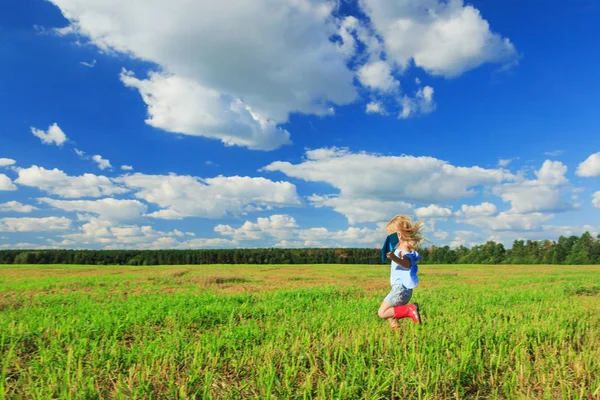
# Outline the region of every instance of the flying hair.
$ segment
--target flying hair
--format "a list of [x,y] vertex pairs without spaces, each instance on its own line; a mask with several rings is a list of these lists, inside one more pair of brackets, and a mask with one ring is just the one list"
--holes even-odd
[[397,233],[401,244],[405,246],[407,250],[411,252],[415,250],[417,246],[425,240],[422,234],[423,224],[422,220],[413,224],[410,218],[406,215],[398,214],[391,219],[387,225],[387,235]]

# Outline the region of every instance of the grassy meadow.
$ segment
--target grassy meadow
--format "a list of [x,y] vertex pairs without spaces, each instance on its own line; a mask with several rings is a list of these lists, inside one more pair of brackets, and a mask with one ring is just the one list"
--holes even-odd
[[0,265],[0,399],[239,399],[243,398],[394,399],[600,399],[600,266],[484,266],[478,265],[420,266],[420,284],[412,298],[421,304],[423,324],[418,326],[408,319],[402,320],[402,329],[393,332],[377,315],[378,306],[389,288],[389,266],[352,265],[232,265],[132,267],[51,265],[47,266]]

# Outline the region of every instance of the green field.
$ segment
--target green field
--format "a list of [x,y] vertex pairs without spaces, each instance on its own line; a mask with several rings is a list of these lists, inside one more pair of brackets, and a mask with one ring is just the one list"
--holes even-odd
[[173,267],[15,266],[0,266],[0,399],[208,398],[433,399],[489,398],[510,399],[600,399],[600,266],[420,266],[420,285],[412,299],[420,302],[424,323],[419,326],[406,319],[399,331],[390,331],[388,324],[377,317],[377,308],[388,290],[389,266],[334,265],[180,266]]

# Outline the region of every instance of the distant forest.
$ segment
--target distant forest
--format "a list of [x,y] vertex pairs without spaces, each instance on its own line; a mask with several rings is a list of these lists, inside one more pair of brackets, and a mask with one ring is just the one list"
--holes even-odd
[[[253,249],[186,250],[0,250],[0,264],[76,264],[99,265],[171,265],[194,264],[382,264],[380,250],[369,248],[299,248],[291,249],[269,248],[251,248]],[[531,241],[515,240],[511,248],[507,249],[500,243],[490,242],[469,248],[462,246],[452,250],[449,246],[438,247],[434,246],[418,249],[422,257],[421,264],[600,264],[600,235],[595,238],[587,232],[580,236],[561,237],[556,241]]]

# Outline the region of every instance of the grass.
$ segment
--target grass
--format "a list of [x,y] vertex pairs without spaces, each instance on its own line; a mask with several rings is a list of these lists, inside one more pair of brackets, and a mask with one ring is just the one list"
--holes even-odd
[[0,266],[0,399],[166,399],[210,398],[429,399],[491,398],[496,399],[600,399],[600,266],[421,266],[420,283],[413,298],[421,304],[424,323],[421,327],[403,319],[401,331],[392,331],[377,316],[376,311],[388,288],[388,267],[352,265],[276,266],[177,266],[169,267]]

